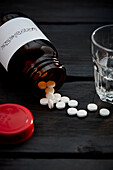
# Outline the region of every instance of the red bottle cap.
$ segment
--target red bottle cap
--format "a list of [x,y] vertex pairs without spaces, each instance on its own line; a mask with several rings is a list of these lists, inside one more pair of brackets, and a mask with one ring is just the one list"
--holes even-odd
[[0,107],[0,143],[5,144],[14,144],[22,142],[30,138],[34,131],[34,126],[32,113],[26,107],[16,104],[8,103],[6,104],[1,104]]

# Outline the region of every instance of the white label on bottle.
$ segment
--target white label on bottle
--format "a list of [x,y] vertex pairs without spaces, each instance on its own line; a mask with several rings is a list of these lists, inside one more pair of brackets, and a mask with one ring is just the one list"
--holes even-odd
[[0,28],[0,61],[1,63],[5,68],[8,72],[8,64],[11,58],[16,51],[21,47],[27,43],[33,40],[40,39],[44,39],[49,41],[48,39],[40,30],[30,19],[22,17],[18,17],[8,21],[9,22],[4,23]]

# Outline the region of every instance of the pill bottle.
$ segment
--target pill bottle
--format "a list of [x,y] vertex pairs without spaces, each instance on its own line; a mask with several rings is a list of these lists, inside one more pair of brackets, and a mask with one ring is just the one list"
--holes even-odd
[[50,41],[41,31],[34,22],[23,14],[18,12],[18,13],[11,12],[6,14],[1,17],[0,22],[0,61],[6,70],[8,72],[15,77],[24,78],[27,83],[31,85],[30,86],[33,90],[36,96],[42,94],[42,90],[38,88],[38,83],[41,81],[45,81],[45,82],[49,80],[55,81],[56,84],[55,89],[56,91],[60,88],[63,83],[65,79],[66,73],[65,67],[61,64],[60,63],[58,59],[58,55],[57,51]]

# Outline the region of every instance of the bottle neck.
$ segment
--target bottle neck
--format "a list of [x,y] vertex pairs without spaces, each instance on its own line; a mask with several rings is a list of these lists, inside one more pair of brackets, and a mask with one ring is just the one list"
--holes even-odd
[[[47,53],[47,49],[49,50],[50,47],[49,47],[47,48],[46,49],[46,53],[43,53],[43,55],[39,57],[33,62],[29,60],[30,61],[26,61],[26,65],[23,70],[24,75],[26,76],[29,81],[30,79],[31,84],[35,90],[35,93],[39,94],[40,92],[42,93],[38,87],[38,83],[41,81],[43,81],[47,82],[48,80],[52,80],[56,82],[55,91],[56,91],[60,88],[63,83],[65,79],[65,72],[66,72],[64,67],[60,63],[58,60],[57,56],[55,52],[53,54]],[[44,50],[45,47],[44,46],[40,47]]]

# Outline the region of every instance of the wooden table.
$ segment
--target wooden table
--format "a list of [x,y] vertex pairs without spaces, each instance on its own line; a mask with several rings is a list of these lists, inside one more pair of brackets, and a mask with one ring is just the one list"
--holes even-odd
[[59,91],[63,95],[69,96],[72,99],[77,99],[79,103],[78,109],[86,109],[87,103],[94,102],[99,105],[99,109],[103,107],[110,109],[111,113],[110,117],[104,118],[100,117],[98,113],[99,111],[92,113],[88,112],[88,117],[84,119],[80,119],[76,117],[69,117],[66,113],[67,108],[62,110],[57,110],[55,107],[52,111],[45,107],[41,106],[38,99],[32,97],[31,93],[15,86],[15,82],[11,82],[7,74],[0,64],[0,103],[15,103],[20,104],[30,109],[34,117],[35,129],[33,136],[26,142],[16,145],[8,146],[10,145],[0,145],[0,170],[55,170],[61,169],[68,170],[109,170],[113,170],[113,106],[109,104],[100,101],[100,100],[96,94],[94,85],[93,68],[91,49],[91,39],[90,41],[91,33],[98,27],[107,24],[113,24],[113,3],[109,1],[99,0],[54,0],[53,1],[47,0],[42,0],[40,1],[36,0],[28,1],[24,0],[8,1],[0,0],[0,13],[9,10],[18,10],[28,15],[37,23],[40,28],[53,43],[57,49],[59,54],[59,60],[65,65],[67,72],[67,77],[65,82]]

